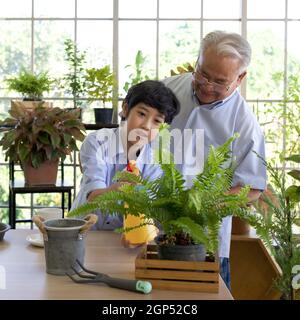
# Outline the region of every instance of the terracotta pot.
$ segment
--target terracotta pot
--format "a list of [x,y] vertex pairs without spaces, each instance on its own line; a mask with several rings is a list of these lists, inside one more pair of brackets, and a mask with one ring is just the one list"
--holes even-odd
[[48,160],[41,164],[39,168],[35,168],[31,166],[31,164],[26,163],[21,165],[24,172],[25,179],[25,183],[32,186],[35,185],[55,185],[57,177],[58,167],[59,160]]
[[240,235],[247,234],[250,232],[250,225],[248,223],[237,217],[232,217],[232,234]]
[[29,111],[31,111],[35,109],[37,107],[41,105],[45,108],[52,108],[53,104],[52,102],[38,101],[30,101],[16,100],[12,100],[11,102],[11,106],[15,105],[16,106],[20,107]]

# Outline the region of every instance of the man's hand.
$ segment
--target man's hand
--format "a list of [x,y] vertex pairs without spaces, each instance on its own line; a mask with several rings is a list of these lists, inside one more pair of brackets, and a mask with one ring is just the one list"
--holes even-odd
[[[262,193],[260,190],[256,189],[250,189],[250,190],[247,196],[249,204],[250,204],[258,200]],[[234,186],[236,187],[232,187],[228,192],[228,194],[238,194],[240,191],[242,187],[240,186]]]

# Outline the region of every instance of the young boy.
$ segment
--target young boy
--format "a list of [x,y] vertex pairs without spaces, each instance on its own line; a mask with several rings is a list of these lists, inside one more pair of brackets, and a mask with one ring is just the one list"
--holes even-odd
[[[179,112],[180,106],[178,101],[172,91],[159,81],[147,80],[131,87],[123,103],[122,118],[122,122],[119,128],[108,129],[108,128],[98,130],[88,135],[84,141],[80,151],[80,159],[83,175],[81,182],[80,190],[72,206],[72,210],[82,204],[92,200],[99,195],[119,188],[122,182],[114,183],[112,179],[117,171],[121,171],[125,169],[129,160],[136,160],[136,164],[142,176],[153,180],[159,177],[162,173],[159,165],[151,164],[153,155],[150,146],[150,142],[156,138],[159,126],[164,122],[171,123],[173,119]],[[94,228],[99,229],[112,230],[123,225],[123,218],[120,216],[103,215],[98,213],[98,221]]]

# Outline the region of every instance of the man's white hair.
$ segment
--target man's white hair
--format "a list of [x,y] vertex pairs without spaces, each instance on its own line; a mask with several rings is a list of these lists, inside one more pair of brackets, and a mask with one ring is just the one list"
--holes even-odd
[[238,34],[234,33],[229,33],[222,31],[214,31],[207,34],[204,38],[201,43],[199,55],[197,62],[201,61],[201,56],[202,58],[204,52],[210,47],[215,47],[217,54],[228,56],[239,59],[240,61],[240,73],[244,72],[247,68],[250,63],[251,59],[251,47],[247,40],[242,37]]

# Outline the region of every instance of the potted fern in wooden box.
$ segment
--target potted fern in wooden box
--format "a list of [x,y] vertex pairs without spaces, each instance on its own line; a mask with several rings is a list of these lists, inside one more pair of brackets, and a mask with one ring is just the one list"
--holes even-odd
[[232,179],[234,171],[234,164],[231,159],[229,146],[236,137],[232,137],[223,145],[216,148],[212,147],[205,162],[203,171],[197,175],[191,188],[186,188],[184,177],[178,170],[173,161],[164,161],[170,157],[165,149],[157,151],[157,159],[164,173],[161,178],[151,181],[127,172],[118,172],[114,179],[127,181],[132,183],[124,185],[117,191],[109,192],[97,197],[93,202],[85,204],[70,212],[69,216],[83,215],[100,209],[103,213],[129,215],[144,215],[144,222],[140,225],[130,229],[122,229],[121,232],[130,232],[133,228],[138,228],[148,223],[156,223],[164,233],[158,237],[156,247],[159,259],[172,259],[169,252],[165,258],[165,251],[178,249],[180,254],[175,256],[175,260],[190,260],[205,261],[210,255],[210,260],[215,260],[215,254],[218,250],[218,232],[223,218],[232,214],[241,217],[248,217],[250,213],[247,208],[249,186],[242,188],[239,194],[229,194],[228,192],[232,184]]

